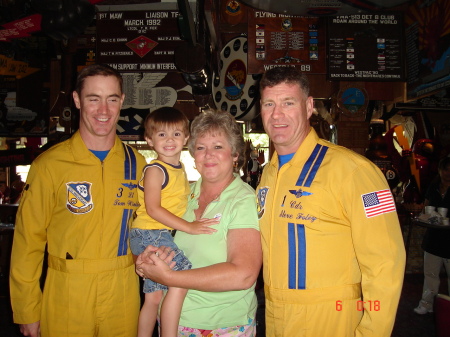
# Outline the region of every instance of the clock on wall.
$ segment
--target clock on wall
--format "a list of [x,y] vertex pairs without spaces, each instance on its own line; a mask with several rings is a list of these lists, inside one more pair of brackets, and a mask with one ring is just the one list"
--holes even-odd
[[341,89],[338,94],[337,101],[339,109],[341,110],[343,114],[349,117],[357,117],[365,115],[368,103],[369,102],[368,95],[365,89],[361,87],[352,86]]

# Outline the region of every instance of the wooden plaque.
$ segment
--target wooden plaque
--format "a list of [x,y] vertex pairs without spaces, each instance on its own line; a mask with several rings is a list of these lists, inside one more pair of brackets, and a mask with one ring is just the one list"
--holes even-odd
[[325,30],[323,18],[315,17],[289,16],[250,9],[248,11],[248,72],[252,74],[259,74],[270,68],[278,66],[290,66],[298,68],[303,72],[314,74],[326,74]]

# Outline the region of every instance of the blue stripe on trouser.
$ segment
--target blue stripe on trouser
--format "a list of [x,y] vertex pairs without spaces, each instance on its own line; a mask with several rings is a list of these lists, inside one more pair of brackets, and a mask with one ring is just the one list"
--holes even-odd
[[289,223],[288,226],[288,249],[289,259],[288,264],[289,272],[289,289],[305,289],[306,271],[306,249],[305,232],[304,225],[299,224]]
[[118,250],[118,256],[122,256],[127,254],[128,246],[128,239],[129,231],[128,224],[131,217],[133,213],[133,209],[124,209],[121,223],[121,227],[120,240]]

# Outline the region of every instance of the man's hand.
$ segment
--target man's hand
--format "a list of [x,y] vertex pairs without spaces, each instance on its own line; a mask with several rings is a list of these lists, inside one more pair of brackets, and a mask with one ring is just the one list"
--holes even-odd
[[27,324],[21,324],[19,325],[20,329],[20,332],[25,336],[35,337],[39,337],[40,335],[40,321],[38,321],[33,323]]

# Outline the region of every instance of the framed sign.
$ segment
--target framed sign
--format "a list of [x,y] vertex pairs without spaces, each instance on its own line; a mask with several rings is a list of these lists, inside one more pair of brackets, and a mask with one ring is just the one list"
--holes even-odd
[[327,22],[328,78],[332,80],[357,81],[405,81],[403,37],[403,22],[401,14],[391,13],[384,13],[380,14],[360,14],[330,17]]
[[313,17],[289,16],[248,9],[248,61],[249,65],[248,72],[252,74],[259,74],[272,67],[281,66],[290,66],[299,68],[302,72],[316,74],[326,74],[325,29],[325,22],[323,18]]
[[449,24],[450,2],[447,0],[438,0],[432,1],[418,0],[411,5],[405,17],[407,48],[407,70],[408,74],[407,83],[407,100],[415,99],[429,95],[446,88],[450,88],[450,33]]
[[180,46],[182,41],[178,29],[177,17],[180,13],[176,10],[137,10],[135,11],[118,11],[98,12],[96,21],[97,37],[97,62],[107,64],[121,72],[162,72],[177,71],[174,61],[174,55],[176,48]]

